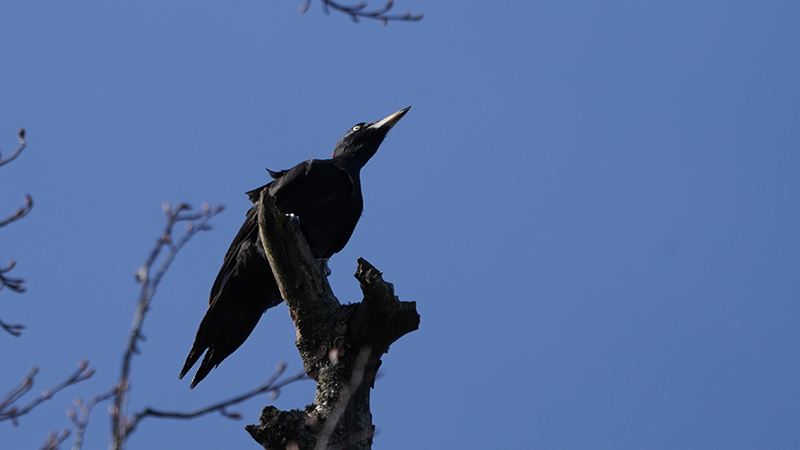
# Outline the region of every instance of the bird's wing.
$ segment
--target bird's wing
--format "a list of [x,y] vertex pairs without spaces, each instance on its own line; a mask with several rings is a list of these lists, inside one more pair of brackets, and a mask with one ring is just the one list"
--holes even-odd
[[285,214],[291,213],[298,216],[300,227],[316,258],[327,258],[340,251],[351,235],[360,216],[363,205],[358,185],[357,174],[353,176],[330,160],[310,160],[285,172],[268,185],[270,193],[276,200],[277,207]]
[[[210,306],[198,329],[196,337],[180,375],[181,379],[201,357],[205,355],[192,381],[192,388],[245,341],[256,325],[263,311],[280,303],[282,299],[259,238],[256,205],[247,212],[246,219],[225,255],[222,266],[212,287],[209,301]],[[284,171],[271,173],[275,179],[270,183],[247,193],[252,201],[257,202],[263,189],[268,189],[281,212],[297,214],[300,218],[300,226],[316,257],[328,257],[342,248],[353,231],[362,207],[360,192],[349,173],[328,160],[311,160]]]
[[[209,305],[217,298],[224,284],[236,266],[239,253],[243,243],[251,241],[258,241],[257,209],[254,204],[247,212],[245,221],[232,242],[224,258],[223,263],[212,287],[209,298]],[[272,196],[281,191],[292,191],[292,186],[300,184],[305,177],[307,172],[321,173],[320,170],[312,170],[314,160],[309,160],[290,169],[276,172],[266,169],[275,181],[245,193],[253,203],[258,203],[262,189],[269,189]]]
[[[262,189],[269,189],[270,195],[275,197],[278,208],[285,213],[294,213],[300,217],[301,226],[311,221],[307,214],[335,216],[328,208],[336,208],[335,198],[348,198],[353,192],[354,179],[345,171],[335,166],[331,160],[320,160],[312,159],[299,164],[290,169],[277,172],[268,171],[275,181],[245,193],[253,203],[258,202]],[[258,241],[257,207],[253,206],[248,211],[244,222],[224,257],[223,264],[212,287],[209,299],[209,304],[218,296],[223,285],[236,266],[238,255],[243,242]],[[345,224],[329,224],[333,227],[351,229],[343,238],[346,243],[360,215],[360,211]],[[335,242],[333,254],[338,251],[345,245]],[[335,199],[327,208],[319,204],[331,199]],[[310,199],[317,199],[313,204]]]
[[[224,284],[236,266],[239,253],[243,243],[251,241],[258,241],[257,207],[253,206],[247,212],[245,221],[232,242],[224,258],[222,266],[213,284],[209,298],[209,305],[218,296]],[[262,189],[269,189],[272,196],[281,191],[291,191],[293,186],[300,184],[308,172],[321,173],[320,170],[312,170],[314,159],[297,165],[291,169],[276,172],[266,169],[275,181],[245,193],[253,203],[258,203]]]
[[286,171],[280,171],[274,181],[264,187],[269,189],[270,194],[276,198],[276,203],[280,210],[287,214],[307,211],[317,204],[325,201],[332,195],[349,195],[352,191],[354,182],[348,173],[334,164],[332,160],[320,160],[312,159],[300,164]]
[[278,199],[293,197],[291,192],[300,187],[305,187],[307,189],[313,186],[319,189],[325,189],[332,181],[336,179],[339,172],[346,176],[346,173],[335,167],[331,160],[325,160],[311,159],[295,166],[290,169],[277,172],[270,171],[271,176],[273,176],[274,181],[265,186],[269,189],[270,194]]
[[205,356],[192,381],[191,387],[195,386],[216,366],[243,344],[258,322],[263,312],[281,302],[282,298],[259,240],[256,209],[255,206],[248,211],[246,219],[225,256],[223,264],[211,290],[209,307],[199,327],[194,341],[181,372],[180,379],[184,376],[205,352]]
[[245,221],[238,232],[230,246],[224,258],[222,266],[213,284],[209,298],[209,305],[217,297],[224,283],[235,267],[242,243],[258,238],[257,212],[255,205],[248,210]]
[[[244,343],[258,322],[263,312],[281,302],[281,296],[258,238],[257,232],[249,233],[252,227],[246,222],[233,244],[212,291],[210,306],[199,327],[193,344],[180,375],[181,379],[205,352],[205,356],[192,381],[191,388],[198,383],[215,367]],[[248,218],[255,215],[249,213]]]

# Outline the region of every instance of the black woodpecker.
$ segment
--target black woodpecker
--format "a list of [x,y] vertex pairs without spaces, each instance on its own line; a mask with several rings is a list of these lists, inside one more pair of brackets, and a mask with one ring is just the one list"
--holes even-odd
[[[351,236],[362,213],[363,203],[360,180],[360,170],[377,151],[388,132],[409,110],[410,106],[374,123],[360,123],[354,126],[337,142],[331,159],[305,161],[290,169],[277,172],[269,171],[273,181],[247,193],[252,202],[258,202],[262,190],[267,189],[281,212],[298,217],[300,228],[316,258],[325,260],[343,249]],[[283,301],[259,238],[256,205],[248,210],[245,221],[228,250],[210,293],[209,307],[199,327],[193,344],[180,374],[182,379],[204,352],[204,357],[190,385],[194,387],[207,376],[209,372],[242,345],[255,327],[263,313]]]

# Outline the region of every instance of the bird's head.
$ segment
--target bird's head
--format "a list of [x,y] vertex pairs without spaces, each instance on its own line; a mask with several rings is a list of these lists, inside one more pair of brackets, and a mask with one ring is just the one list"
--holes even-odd
[[333,157],[353,162],[362,167],[376,152],[389,130],[407,113],[411,106],[409,106],[379,121],[372,123],[360,123],[352,127],[337,143],[333,153]]

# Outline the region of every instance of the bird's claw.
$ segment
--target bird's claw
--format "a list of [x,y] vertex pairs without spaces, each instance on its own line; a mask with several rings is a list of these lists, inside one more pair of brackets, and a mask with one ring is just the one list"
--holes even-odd
[[292,213],[288,213],[290,214],[286,214],[286,215],[291,223],[295,223],[299,224],[299,216],[296,215]]
[[316,260],[320,265],[320,267],[325,277],[331,276],[332,272],[328,265],[328,258],[320,258]]

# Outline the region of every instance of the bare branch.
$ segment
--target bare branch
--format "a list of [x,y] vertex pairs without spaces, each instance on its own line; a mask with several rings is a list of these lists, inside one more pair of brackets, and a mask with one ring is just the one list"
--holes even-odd
[[75,434],[73,440],[72,450],[79,450],[82,448],[83,440],[91,411],[98,403],[110,399],[115,393],[115,388],[105,393],[94,397],[88,403],[84,403],[81,398],[75,398],[74,403],[78,411],[77,413],[74,409],[68,409],[67,414],[75,426]]
[[14,336],[17,337],[21,336],[21,330],[25,329],[25,326],[21,324],[8,324],[4,322],[0,319],[0,325],[5,331]]
[[271,377],[265,383],[251,391],[231,399],[212,405],[189,412],[171,412],[155,410],[149,407],[133,416],[129,428],[129,433],[134,430],[140,420],[148,416],[153,417],[179,419],[192,419],[210,413],[217,412],[226,417],[235,420],[242,419],[241,414],[237,413],[231,413],[227,411],[228,407],[241,403],[266,392],[270,392],[277,396],[281,388],[292,383],[306,378],[305,371],[301,371],[293,376],[282,381],[276,383],[277,379],[282,375],[285,370],[285,363],[280,363]]
[[0,413],[6,412],[7,408],[14,403],[32,388],[33,382],[33,378],[38,371],[38,368],[34,366],[29,371],[28,375],[21,381],[19,385],[7,393],[0,401]]
[[19,144],[10,157],[6,159],[2,159],[2,155],[0,152],[0,166],[4,165],[12,161],[17,158],[22,151],[26,146],[25,136],[25,132],[24,128],[20,128],[18,132],[18,136]]
[[51,432],[46,439],[45,443],[40,448],[40,450],[57,450],[62,442],[67,439],[70,433],[70,429],[63,429],[60,433]]
[[18,418],[28,413],[35,407],[45,401],[50,399],[57,393],[68,386],[76,384],[89,378],[94,374],[95,370],[88,367],[88,360],[83,360],[79,364],[75,372],[66,379],[52,388],[44,391],[36,398],[23,407],[14,406],[14,404],[23,397],[26,393],[32,389],[34,382],[34,376],[38,373],[38,368],[32,367],[20,384],[5,395],[0,401],[0,421],[11,420],[14,425],[18,425]]
[[[379,20],[382,25],[386,25],[390,21],[420,21],[423,17],[422,13],[411,14],[409,11],[402,14],[387,14],[394,7],[394,0],[388,0],[384,6],[374,10],[366,10],[367,4],[363,2],[351,6],[343,5],[333,0],[322,0],[323,11],[328,14],[330,9],[334,9],[349,15],[354,22],[358,22],[360,18],[366,18]],[[307,11],[312,0],[304,0],[304,3],[299,7],[299,11],[303,13]]]
[[12,260],[3,268],[0,268],[0,291],[3,287],[7,287],[12,291],[21,293],[25,291],[25,287],[23,286],[24,280],[19,278],[15,278],[7,277],[6,274],[12,270],[16,266],[16,261]]
[[0,220],[0,228],[20,219],[29,213],[32,208],[33,204],[32,199],[30,195],[26,194],[25,196],[24,205],[20,207],[9,216],[4,219]]
[[[174,207],[168,203],[164,203],[162,208],[167,217],[167,223],[153,250],[142,267],[136,271],[136,280],[142,286],[123,360],[120,377],[113,391],[114,404],[112,408],[113,449],[122,449],[130,431],[130,418],[126,416],[127,395],[130,384],[130,372],[133,355],[139,353],[138,342],[144,339],[141,330],[151,300],[159,284],[178,252],[197,232],[210,229],[207,223],[215,215],[222,211],[223,207],[204,204],[199,212],[192,212],[189,205],[181,203]],[[185,233],[176,241],[173,236],[173,229],[179,223],[185,223]],[[155,273],[151,278],[151,272],[162,253],[163,257]]]
[[[264,393],[271,393],[274,399],[279,394],[280,390],[287,385],[306,378],[304,370],[277,383],[277,379],[285,372],[285,363],[280,363],[271,377],[260,386],[251,391],[231,399],[188,412],[170,412],[147,408],[131,417],[125,430],[126,434],[125,438],[135,430],[142,418],[149,417],[183,419],[192,419],[209,413],[218,412],[222,415],[234,420],[241,420],[241,414],[228,412],[228,407],[241,403]],[[72,450],[81,450],[86,429],[91,411],[99,403],[115,396],[117,387],[104,394],[93,397],[90,401],[85,403],[79,398],[74,399],[75,409],[68,409],[67,413],[75,428],[75,434],[73,440]]]
[[[0,290],[5,287],[15,292],[21,293],[25,291],[23,284],[24,280],[20,278],[12,278],[5,275],[15,266],[15,261],[11,260],[5,268],[0,268]],[[29,213],[32,208],[33,204],[32,198],[26,194],[25,199],[25,204],[20,207],[9,216],[0,220],[0,227],[3,227],[11,223],[20,219]],[[25,130],[20,128],[18,134],[19,144],[10,157],[4,160],[0,153],[0,166],[4,165],[16,159],[26,146],[25,137]],[[6,324],[0,320],[0,326],[7,332],[14,336],[20,336],[24,326],[20,325],[10,325]]]

